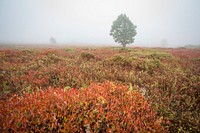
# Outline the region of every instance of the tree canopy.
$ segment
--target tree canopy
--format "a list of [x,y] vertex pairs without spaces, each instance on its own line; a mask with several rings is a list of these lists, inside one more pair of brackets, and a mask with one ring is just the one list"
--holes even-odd
[[52,38],[51,36],[50,41],[52,44],[56,44],[57,42],[55,38],[53,36]]
[[111,25],[110,35],[113,36],[114,41],[121,44],[124,47],[126,47],[127,44],[130,44],[134,42],[134,38],[137,33],[136,30],[137,26],[133,24],[130,20],[126,15],[127,14],[122,14],[120,15],[119,15],[117,19],[114,21],[112,27]]

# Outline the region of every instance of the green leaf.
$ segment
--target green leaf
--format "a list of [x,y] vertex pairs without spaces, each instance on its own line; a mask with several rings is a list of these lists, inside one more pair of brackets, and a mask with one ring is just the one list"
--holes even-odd
[[71,88],[70,86],[66,86],[65,88],[64,86],[64,92],[65,92]]
[[129,91],[129,92],[133,90],[133,87],[131,83],[130,82]]

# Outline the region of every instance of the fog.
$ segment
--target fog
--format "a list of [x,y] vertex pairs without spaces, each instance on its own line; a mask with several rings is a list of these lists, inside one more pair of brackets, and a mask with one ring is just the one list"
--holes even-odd
[[59,44],[90,44],[95,45],[99,44],[121,46],[114,42],[112,37],[109,35],[112,23],[121,13],[125,13],[136,26],[137,24],[137,33],[134,44],[129,46],[166,46],[173,47],[191,44],[196,45],[200,45],[200,0],[0,0],[0,43],[7,43],[5,44],[13,43],[34,44],[42,43],[44,44],[51,43],[50,39],[54,39]]

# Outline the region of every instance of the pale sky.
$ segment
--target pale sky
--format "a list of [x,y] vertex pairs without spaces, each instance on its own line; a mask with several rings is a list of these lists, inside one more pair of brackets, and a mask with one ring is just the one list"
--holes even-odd
[[118,47],[118,44],[114,42],[112,37],[109,35],[112,23],[121,13],[125,13],[136,26],[137,24],[137,34],[135,37],[135,42],[131,46],[137,45],[138,46],[161,46],[161,42],[163,39],[167,40],[168,46],[178,46],[190,44],[200,44],[200,0],[0,0],[0,43],[50,43],[49,41],[50,37],[54,37],[58,43],[66,43],[70,44],[74,43],[97,44],[114,44]]

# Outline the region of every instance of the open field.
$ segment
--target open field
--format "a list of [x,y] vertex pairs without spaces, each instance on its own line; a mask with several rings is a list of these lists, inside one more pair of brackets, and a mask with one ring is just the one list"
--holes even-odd
[[3,47],[0,52],[0,132],[9,132],[13,131],[18,132],[36,131],[45,132],[90,132],[154,132],[200,132],[200,49],[188,49],[134,48],[121,49],[116,47],[110,48],[42,48],[9,48]]

